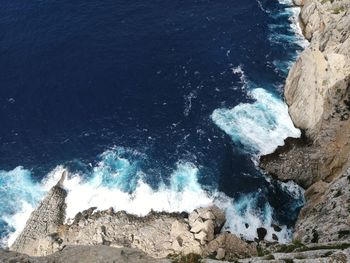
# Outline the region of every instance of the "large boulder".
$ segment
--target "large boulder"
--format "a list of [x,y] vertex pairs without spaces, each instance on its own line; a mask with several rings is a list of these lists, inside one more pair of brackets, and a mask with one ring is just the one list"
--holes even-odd
[[220,233],[215,239],[208,243],[206,250],[207,256],[214,256],[218,259],[223,260],[223,259],[227,260],[231,260],[233,259],[251,257],[257,255],[256,246],[253,244],[249,244],[236,236],[230,233]]
[[195,238],[203,245],[210,241],[214,239],[215,234],[219,233],[226,220],[224,212],[216,206],[210,206],[212,207],[195,209],[189,216],[190,231],[195,234]]

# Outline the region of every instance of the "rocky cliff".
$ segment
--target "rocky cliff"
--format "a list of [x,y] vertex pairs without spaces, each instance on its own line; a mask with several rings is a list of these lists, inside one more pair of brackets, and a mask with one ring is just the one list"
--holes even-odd
[[303,138],[298,140],[287,138],[285,146],[278,148],[276,152],[261,158],[261,166],[273,176],[283,181],[292,180],[307,189],[305,195],[307,201],[299,216],[295,229],[294,238],[304,242],[324,242],[344,240],[350,241],[350,173],[348,169],[350,165],[350,23],[350,0],[300,0],[296,3],[302,6],[300,19],[305,37],[310,41],[310,45],[301,54],[289,72],[285,87],[285,99],[289,107],[289,113],[295,125],[304,131]]
[[0,262],[217,262],[212,259],[200,259],[209,257],[224,260],[233,260],[240,262],[350,262],[350,56],[350,0],[295,0],[295,4],[302,6],[300,19],[305,37],[310,41],[310,45],[302,53],[289,72],[285,88],[285,97],[291,117],[296,126],[304,131],[301,139],[287,139],[284,146],[277,149],[275,153],[261,157],[261,166],[274,177],[284,181],[293,180],[305,188],[306,205],[301,211],[296,224],[293,243],[286,245],[264,242],[263,239],[247,242],[230,233],[222,233],[221,229],[225,221],[224,213],[216,207],[199,208],[190,213],[151,213],[145,217],[137,217],[121,211],[116,212],[111,209],[104,211],[96,211],[92,208],[77,214],[71,224],[65,224],[65,201],[66,193],[62,186],[64,178],[55,186],[32,214],[25,227],[9,251],[0,250]]

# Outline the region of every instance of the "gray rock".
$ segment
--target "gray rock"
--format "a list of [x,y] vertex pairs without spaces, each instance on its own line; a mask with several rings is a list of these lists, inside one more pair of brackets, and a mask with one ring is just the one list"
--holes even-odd
[[156,259],[151,257],[136,249],[124,248],[116,248],[100,245],[95,246],[70,246],[66,247],[62,250],[48,256],[40,257],[32,257],[22,254],[10,251],[0,250],[0,262],[5,263],[79,263],[83,262],[86,263],[126,263],[124,262],[133,263],[169,263],[172,261],[165,259]]
[[280,147],[272,154],[261,157],[261,167],[274,177],[283,181],[292,180],[305,188],[306,205],[302,210],[297,221],[294,238],[306,242],[350,241],[350,237],[347,234],[349,230],[349,185],[345,179],[348,175],[347,170],[350,166],[350,20],[350,2],[346,0],[331,1],[309,0],[295,2],[302,6],[300,18],[304,34],[310,41],[310,45],[301,54],[289,72],[285,87],[285,98],[288,105],[290,115],[295,125],[303,130],[305,135],[300,139],[287,139],[284,146]]
[[67,194],[65,190],[63,189],[61,184],[66,176],[66,172],[64,172],[61,179],[58,184],[51,189],[45,199],[41,201],[37,209],[33,212],[28,220],[24,229],[11,246],[11,250],[35,256],[44,255],[52,253],[57,249],[55,245],[61,242],[58,236],[59,227],[64,223],[65,217],[65,207],[66,209],[65,199]]

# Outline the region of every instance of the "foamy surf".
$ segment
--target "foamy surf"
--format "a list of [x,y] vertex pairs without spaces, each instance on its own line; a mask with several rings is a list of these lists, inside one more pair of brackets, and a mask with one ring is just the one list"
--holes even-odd
[[[227,217],[226,230],[248,239],[255,239],[257,227],[265,227],[269,232],[268,240],[272,240],[273,208],[267,203],[261,208],[257,203],[259,193],[245,195],[236,200],[214,189],[200,185],[201,169],[192,163],[184,161],[179,161],[170,175],[167,183],[162,182],[155,188],[145,183],[144,179],[147,175],[143,173],[136,159],[139,155],[127,158],[119,153],[126,151],[122,147],[107,151],[101,155],[101,161],[92,170],[91,174],[77,173],[71,173],[65,181],[64,186],[68,193],[66,200],[67,206],[67,223],[79,212],[94,206],[100,211],[112,207],[117,211],[123,210],[131,214],[142,216],[148,214],[151,210],[171,212],[190,212],[196,208],[215,204],[224,209]],[[58,166],[52,171],[39,183],[34,183],[29,171],[19,167],[9,172],[1,171],[3,180],[8,180],[6,189],[2,188],[1,193],[3,203],[11,205],[11,209],[2,211],[2,219],[9,227],[10,231],[2,240],[3,246],[10,246],[24,227],[26,221],[32,211],[49,190],[53,186],[58,182],[64,168],[63,166]],[[282,244],[290,239],[290,230],[282,226],[282,231],[276,234]],[[20,195],[15,195],[16,191],[20,191]],[[16,179],[12,180],[14,174]],[[248,223],[249,228],[245,227]]]
[[[263,155],[271,153],[279,146],[283,145],[286,138],[291,137],[297,138],[301,135],[300,130],[296,129],[288,113],[288,107],[283,101],[264,89],[260,88],[253,88],[255,83],[250,83],[243,70],[242,64],[237,67],[233,68],[232,72],[241,76],[242,89],[248,89],[248,95],[255,101],[252,103],[242,103],[231,109],[223,108],[217,109],[212,113],[211,118],[216,125],[232,138],[235,143],[243,146],[244,149],[254,154]],[[293,1],[289,0],[279,0],[280,5],[285,6],[284,11],[276,14],[269,14],[273,18],[277,18],[283,16],[289,16],[291,33],[282,33],[277,30],[286,28],[284,24],[269,24],[270,36],[269,38],[270,42],[280,45],[294,43],[305,49],[309,42],[303,36],[299,21],[300,8],[293,5]],[[272,62],[276,69],[286,75],[297,56],[299,52],[295,52],[286,60],[275,60]],[[262,3],[258,1],[260,7],[264,10]]]
[[255,88],[248,93],[255,102],[251,103],[242,103],[231,109],[223,108],[217,109],[212,113],[211,117],[215,124],[232,138],[232,140],[238,144],[240,144],[247,150],[252,153],[263,155],[271,153],[279,146],[284,144],[284,139],[288,137],[294,137],[296,138],[300,136],[300,130],[295,128],[292,121],[289,116],[287,105],[281,100],[265,90],[261,88]]
[[[64,184],[68,192],[67,201],[67,212],[68,218],[72,218],[78,212],[93,206],[101,210],[112,207],[116,210],[123,210],[138,215],[146,215],[150,210],[174,212],[189,211],[200,206],[206,206],[214,203],[226,210],[227,221],[225,229],[249,239],[253,239],[256,235],[256,227],[263,227],[269,230],[267,240],[272,240],[272,234],[271,222],[273,222],[274,210],[268,202],[261,206],[257,201],[261,193],[247,194],[237,199],[233,199],[214,189],[210,190],[198,182],[202,173],[201,168],[190,162],[180,161],[174,165],[174,170],[168,176],[169,182],[161,183],[155,188],[146,183],[144,179],[151,175],[144,174],[139,164],[142,156],[135,154],[131,156],[123,156],[119,151],[111,150],[102,154],[102,159],[88,174],[81,172],[71,174]],[[3,203],[8,206],[0,218],[8,224],[9,234],[1,240],[7,245],[11,244],[22,229],[31,212],[54,184],[59,180],[63,167],[59,166],[50,173],[40,183],[34,180],[29,170],[19,167],[11,171],[1,171],[0,181],[4,178],[6,182],[0,192]],[[263,90],[254,97],[254,91],[249,93],[255,101],[250,105],[239,104],[238,112],[244,112],[244,108],[255,110],[260,113],[265,110],[273,112],[275,108],[277,114],[268,112],[263,121],[262,133],[265,140],[273,140],[277,139],[278,143],[265,146],[263,141],[256,140],[256,136],[245,137],[244,133],[239,134],[240,138],[236,141],[240,143],[246,142],[247,148],[259,153],[268,152],[282,142],[280,136],[295,132],[289,125],[280,125],[279,120],[274,119],[285,105],[279,100],[275,101],[273,95]],[[232,69],[233,74],[239,74],[243,89],[249,89],[249,82],[241,66]],[[287,242],[290,238],[290,230],[282,225],[282,231],[277,234],[280,242]],[[184,115],[188,115],[191,110],[192,101],[195,97],[191,95],[185,97],[185,106]],[[290,197],[299,204],[301,197],[293,190]],[[248,116],[247,120],[258,123],[254,116]],[[285,191],[289,192],[294,186],[287,185]],[[260,9],[267,11],[261,4]],[[272,102],[271,107],[267,106]],[[273,129],[268,125],[272,124]],[[12,180],[13,176],[17,180]]]
[[[282,46],[297,45],[296,50],[295,50],[289,54],[289,59],[285,61],[276,59],[272,62],[275,67],[277,71],[281,72],[285,76],[287,76],[289,70],[293,64],[300,52],[306,48],[309,43],[303,35],[299,19],[300,11],[300,7],[294,6],[293,2],[288,0],[280,0],[279,3],[283,6],[283,11],[276,13],[271,13],[270,16],[273,22],[269,26],[269,41],[274,44],[283,48]],[[281,23],[279,19],[283,17],[288,17],[289,23],[287,29],[284,21]]]

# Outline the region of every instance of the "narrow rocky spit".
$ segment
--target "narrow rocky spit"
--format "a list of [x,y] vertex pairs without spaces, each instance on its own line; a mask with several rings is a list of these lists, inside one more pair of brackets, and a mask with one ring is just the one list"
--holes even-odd
[[304,262],[350,262],[350,0],[294,0],[295,4],[301,6],[300,22],[305,36],[310,42],[309,46],[302,52],[290,71],[285,85],[285,99],[289,107],[289,113],[295,125],[304,132],[301,139],[286,139],[284,146],[280,147],[272,154],[261,157],[261,167],[274,177],[283,181],[293,180],[306,189],[305,195],[306,203],[300,214],[296,224],[292,243],[283,245],[264,241],[264,229],[257,229],[257,239],[253,241],[245,241],[233,234],[221,231],[226,219],[222,210],[215,206],[197,209],[189,213],[162,213],[152,212],[144,217],[139,217],[111,209],[104,211],[96,211],[92,208],[77,214],[71,223],[65,223],[65,199],[67,194],[62,185],[66,173],[58,184],[52,188],[46,197],[32,214],[23,230],[9,250],[0,250],[0,262],[161,262],[204,262],[208,263],[221,262]]

